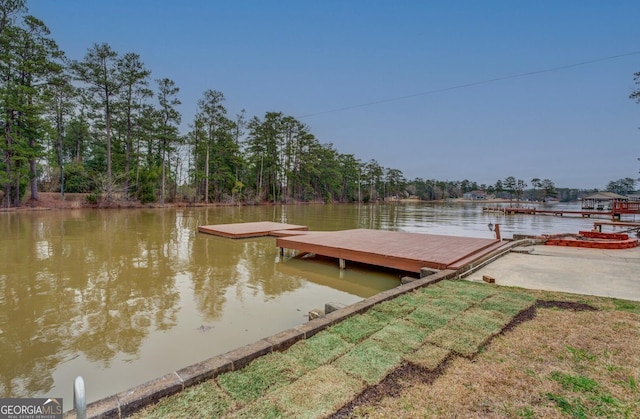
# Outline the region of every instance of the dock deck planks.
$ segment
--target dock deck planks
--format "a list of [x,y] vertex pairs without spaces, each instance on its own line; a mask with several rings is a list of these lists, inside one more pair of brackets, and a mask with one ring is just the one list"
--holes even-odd
[[458,269],[468,262],[478,258],[504,245],[500,240],[414,233],[363,229],[332,232],[312,233],[288,237],[278,237],[275,242],[278,247],[363,263],[411,272],[419,272],[422,267],[438,269]]
[[282,232],[287,231],[304,231],[309,230],[307,226],[288,224],[273,222],[249,222],[245,223],[237,223],[199,226],[197,231],[204,233],[230,238],[245,238],[267,236],[276,231]]

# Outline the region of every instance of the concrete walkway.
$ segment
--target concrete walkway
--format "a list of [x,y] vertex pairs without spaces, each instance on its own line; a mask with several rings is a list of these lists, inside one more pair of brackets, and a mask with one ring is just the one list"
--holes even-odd
[[[555,291],[640,301],[640,248],[612,250],[537,245],[518,248],[466,277],[468,281],[481,282],[483,275],[492,276],[498,285],[515,286],[529,289]],[[531,253],[520,253],[520,251],[531,251]]]

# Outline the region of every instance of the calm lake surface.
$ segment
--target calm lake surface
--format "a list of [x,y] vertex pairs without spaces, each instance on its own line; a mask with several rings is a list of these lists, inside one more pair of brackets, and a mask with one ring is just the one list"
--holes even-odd
[[[0,213],[0,397],[64,397],[65,411],[73,407],[72,384],[76,375],[83,375],[89,403],[181,368],[306,322],[308,312],[329,302],[350,304],[400,284],[397,273],[372,271],[347,265],[348,270],[340,272],[336,262],[282,259],[273,238],[233,240],[197,233],[198,225],[260,221],[272,221],[306,225],[312,230],[335,230],[361,228],[491,238],[488,223],[500,224],[503,239],[517,234],[572,233],[592,228],[594,219],[589,218],[494,214],[483,213],[481,204],[406,204],[277,206],[119,210],[79,210]],[[556,204],[554,208],[579,209],[578,205]]]

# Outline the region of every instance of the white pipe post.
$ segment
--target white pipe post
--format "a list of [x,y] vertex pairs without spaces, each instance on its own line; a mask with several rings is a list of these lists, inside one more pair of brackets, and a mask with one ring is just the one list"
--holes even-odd
[[74,407],[76,414],[77,419],[86,419],[87,415],[86,402],[85,387],[83,378],[81,376],[77,376],[74,381]]

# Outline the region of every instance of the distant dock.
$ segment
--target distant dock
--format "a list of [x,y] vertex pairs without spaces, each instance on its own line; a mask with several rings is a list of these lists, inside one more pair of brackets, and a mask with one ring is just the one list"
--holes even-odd
[[524,214],[528,215],[579,216],[584,218],[597,217],[606,217],[615,220],[621,220],[622,215],[629,214],[640,214],[640,202],[615,202],[610,210],[603,211],[583,209],[579,210],[549,209],[540,209],[533,207],[508,207],[502,206],[488,207],[483,207],[484,212],[500,213],[506,215]]
[[523,214],[532,215],[545,215],[562,216],[566,215],[586,217],[597,216],[602,216],[611,217],[611,212],[595,211],[571,210],[560,210],[538,209],[534,207],[483,207],[483,211],[486,212],[501,213],[507,215]]

